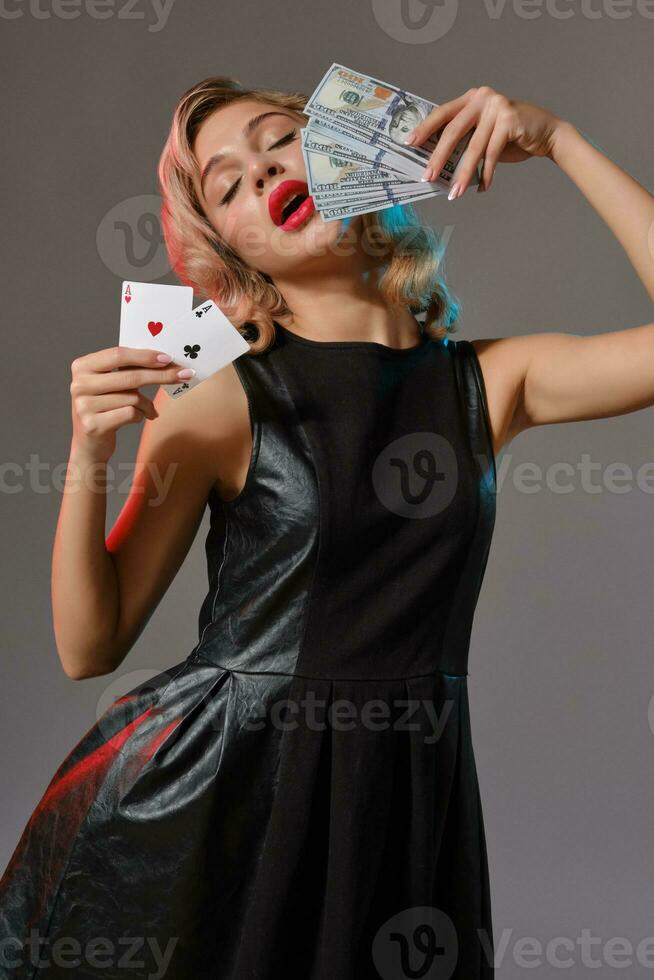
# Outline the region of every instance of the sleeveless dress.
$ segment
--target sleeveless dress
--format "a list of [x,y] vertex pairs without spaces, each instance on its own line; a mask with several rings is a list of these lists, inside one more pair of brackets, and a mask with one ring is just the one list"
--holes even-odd
[[496,474],[483,377],[472,343],[423,336],[419,345],[401,350],[372,342],[310,341],[276,324],[276,339],[268,351],[233,361],[248,398],[254,444],[245,486],[237,498],[225,503],[212,489],[206,549],[209,589],[200,609],[198,643],[186,658],[115,701],[62,762],[29,820],[0,883],[0,976],[5,980],[165,977],[170,980],[359,980],[414,977],[488,980],[494,976],[488,866],[481,804],[471,737],[467,683],[469,640],[495,522]]

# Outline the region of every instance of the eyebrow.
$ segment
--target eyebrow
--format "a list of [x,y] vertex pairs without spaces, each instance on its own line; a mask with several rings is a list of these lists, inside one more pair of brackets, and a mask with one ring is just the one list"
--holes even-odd
[[[277,115],[282,115],[290,119],[292,117],[287,113],[276,111],[267,111],[251,118],[242,130],[242,136],[247,139],[267,117]],[[211,171],[229,154],[217,153],[211,156],[202,171],[200,185],[202,193],[204,194],[204,184]]]

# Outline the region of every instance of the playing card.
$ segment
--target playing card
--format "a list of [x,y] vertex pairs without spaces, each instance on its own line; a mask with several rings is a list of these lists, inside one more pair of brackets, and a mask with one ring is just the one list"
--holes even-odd
[[210,299],[198,305],[192,312],[174,323],[162,349],[173,356],[174,362],[182,367],[191,367],[197,372],[193,377],[163,386],[172,398],[179,397],[250,349],[250,345],[220,309]]
[[178,321],[191,312],[193,305],[193,287],[126,281],[122,283],[119,346],[158,350],[169,353],[166,344],[166,338],[174,322]]

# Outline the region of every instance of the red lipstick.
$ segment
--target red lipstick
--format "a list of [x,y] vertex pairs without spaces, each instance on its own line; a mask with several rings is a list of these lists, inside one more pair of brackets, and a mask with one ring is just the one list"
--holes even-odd
[[[305,181],[295,180],[283,180],[270,194],[268,200],[268,207],[271,218],[275,225],[286,231],[291,231],[302,225],[315,211],[315,204],[308,192],[308,185]],[[306,198],[300,206],[283,221],[283,210],[298,194]]]

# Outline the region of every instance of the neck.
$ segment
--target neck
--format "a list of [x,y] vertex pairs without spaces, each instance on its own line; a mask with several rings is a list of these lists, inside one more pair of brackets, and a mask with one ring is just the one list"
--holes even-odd
[[389,305],[377,287],[375,273],[369,269],[357,275],[344,275],[340,272],[309,275],[288,282],[276,277],[275,282],[291,312],[290,317],[278,318],[283,325],[301,336],[320,341],[370,341],[393,347],[408,347],[416,345],[420,339],[420,325],[405,306],[395,307]]

